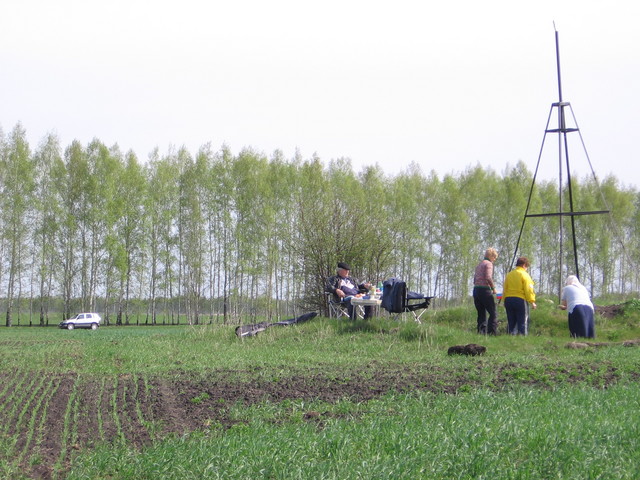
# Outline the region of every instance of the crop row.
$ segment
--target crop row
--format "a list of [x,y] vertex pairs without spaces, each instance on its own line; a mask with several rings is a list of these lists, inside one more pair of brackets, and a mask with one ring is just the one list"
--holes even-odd
[[150,388],[145,380],[134,376],[86,378],[75,375],[35,375],[26,371],[1,374],[0,380],[0,476],[11,477],[22,475],[44,478],[61,478],[76,453],[99,443],[124,443],[138,447],[150,443],[153,433],[156,429],[148,396]]

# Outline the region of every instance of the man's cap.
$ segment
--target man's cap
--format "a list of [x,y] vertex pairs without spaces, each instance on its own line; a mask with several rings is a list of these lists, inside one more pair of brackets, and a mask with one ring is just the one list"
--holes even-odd
[[338,262],[337,266],[342,269],[349,270],[351,270],[349,265],[347,263],[343,262]]

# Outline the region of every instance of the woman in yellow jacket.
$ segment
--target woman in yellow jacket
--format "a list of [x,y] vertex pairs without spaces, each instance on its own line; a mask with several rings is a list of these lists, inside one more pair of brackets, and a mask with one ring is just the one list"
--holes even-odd
[[533,285],[533,281],[527,271],[530,264],[529,260],[525,257],[518,257],[516,264],[516,268],[507,274],[503,287],[503,297],[508,323],[508,332],[513,335],[527,335],[528,331],[529,303],[533,309],[536,309],[535,296]]

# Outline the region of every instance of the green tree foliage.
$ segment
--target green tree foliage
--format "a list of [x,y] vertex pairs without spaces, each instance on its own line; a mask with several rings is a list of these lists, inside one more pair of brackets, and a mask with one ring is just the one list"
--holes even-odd
[[135,290],[135,295],[139,297],[148,293],[143,290],[145,279],[144,275],[147,257],[148,226],[145,214],[145,199],[148,195],[144,169],[133,152],[128,152],[125,156],[124,161],[114,173],[115,184],[113,189],[112,206],[109,210],[116,214],[109,216],[109,225],[111,233],[112,254],[111,258],[117,274],[119,306],[116,317],[121,321],[123,316],[125,325],[130,323],[130,304]]
[[184,288],[185,306],[187,318],[190,324],[198,324],[200,319],[200,300],[203,294],[206,251],[205,245],[206,237],[205,208],[207,171],[208,156],[202,151],[193,162],[187,158],[179,183],[180,194],[179,221],[178,225],[181,266]]
[[28,268],[25,264],[28,260],[28,250],[31,243],[29,236],[33,235],[33,221],[32,196],[35,188],[34,167],[34,160],[31,155],[24,128],[18,123],[11,133],[7,142],[3,147],[0,157],[0,168],[3,172],[0,176],[0,217],[3,225],[2,234],[2,261],[6,268],[7,275],[6,282],[6,325],[11,326],[13,322],[13,310],[15,301],[19,302],[22,295],[22,278]]
[[[348,158],[324,163],[318,157],[286,159],[278,150],[269,157],[248,148],[235,155],[226,146],[215,152],[206,144],[193,158],[184,147],[163,156],[155,149],[144,164],[131,152],[124,154],[116,146],[109,148],[97,139],[84,146],[75,140],[63,152],[56,137],[49,134],[32,154],[20,124],[7,137],[0,132],[0,213],[3,228],[0,237],[0,297],[4,302],[7,326],[21,313],[36,312],[41,326],[49,323],[51,311],[66,316],[83,309],[102,311],[107,322],[130,323],[132,316],[147,323],[187,321],[232,323],[254,318],[277,318],[325,308],[324,282],[341,260],[352,264],[354,277],[375,282],[394,276],[406,280],[411,290],[424,292],[446,301],[459,301],[470,295],[473,268],[487,247],[493,246],[501,253],[495,267],[498,285],[512,266],[513,256],[526,255],[533,261],[531,272],[540,293],[557,294],[559,282],[574,268],[570,223],[565,220],[561,237],[558,217],[523,218],[530,196],[529,213],[557,212],[560,192],[567,206],[567,190],[550,181],[532,183],[532,174],[521,161],[500,174],[477,166],[440,178],[433,172],[425,174],[417,164],[390,176],[374,165],[355,172]],[[600,185],[593,179],[572,179],[574,210],[612,210],[610,215],[586,215],[575,218],[580,275],[594,296],[616,294],[628,295],[638,291],[640,247],[640,196],[635,189],[621,186],[615,178],[607,177]],[[563,255],[559,256],[562,237]]]
[[60,230],[59,220],[62,216],[62,207],[59,202],[54,183],[55,171],[61,171],[63,166],[59,142],[56,136],[48,135],[42,143],[34,156],[35,164],[35,191],[33,207],[35,216],[33,244],[34,272],[35,280],[33,300],[39,300],[39,325],[48,325],[48,316],[51,299],[55,291],[53,281],[55,270],[59,265],[59,256],[53,239],[57,238]]

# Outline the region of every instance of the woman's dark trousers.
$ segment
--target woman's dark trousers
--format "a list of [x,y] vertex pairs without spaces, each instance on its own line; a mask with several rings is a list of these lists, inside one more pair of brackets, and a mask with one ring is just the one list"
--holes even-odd
[[513,335],[521,334],[522,335],[528,335],[528,329],[529,305],[524,299],[517,297],[506,297],[504,302],[508,323],[508,332]]
[[576,337],[595,338],[595,332],[594,313],[593,309],[586,305],[576,305],[571,313],[568,314],[569,326],[570,333],[572,337]]
[[475,287],[474,286],[473,293],[474,304],[477,311],[477,331],[481,334],[485,334],[496,335],[498,327],[495,298],[489,288]]

